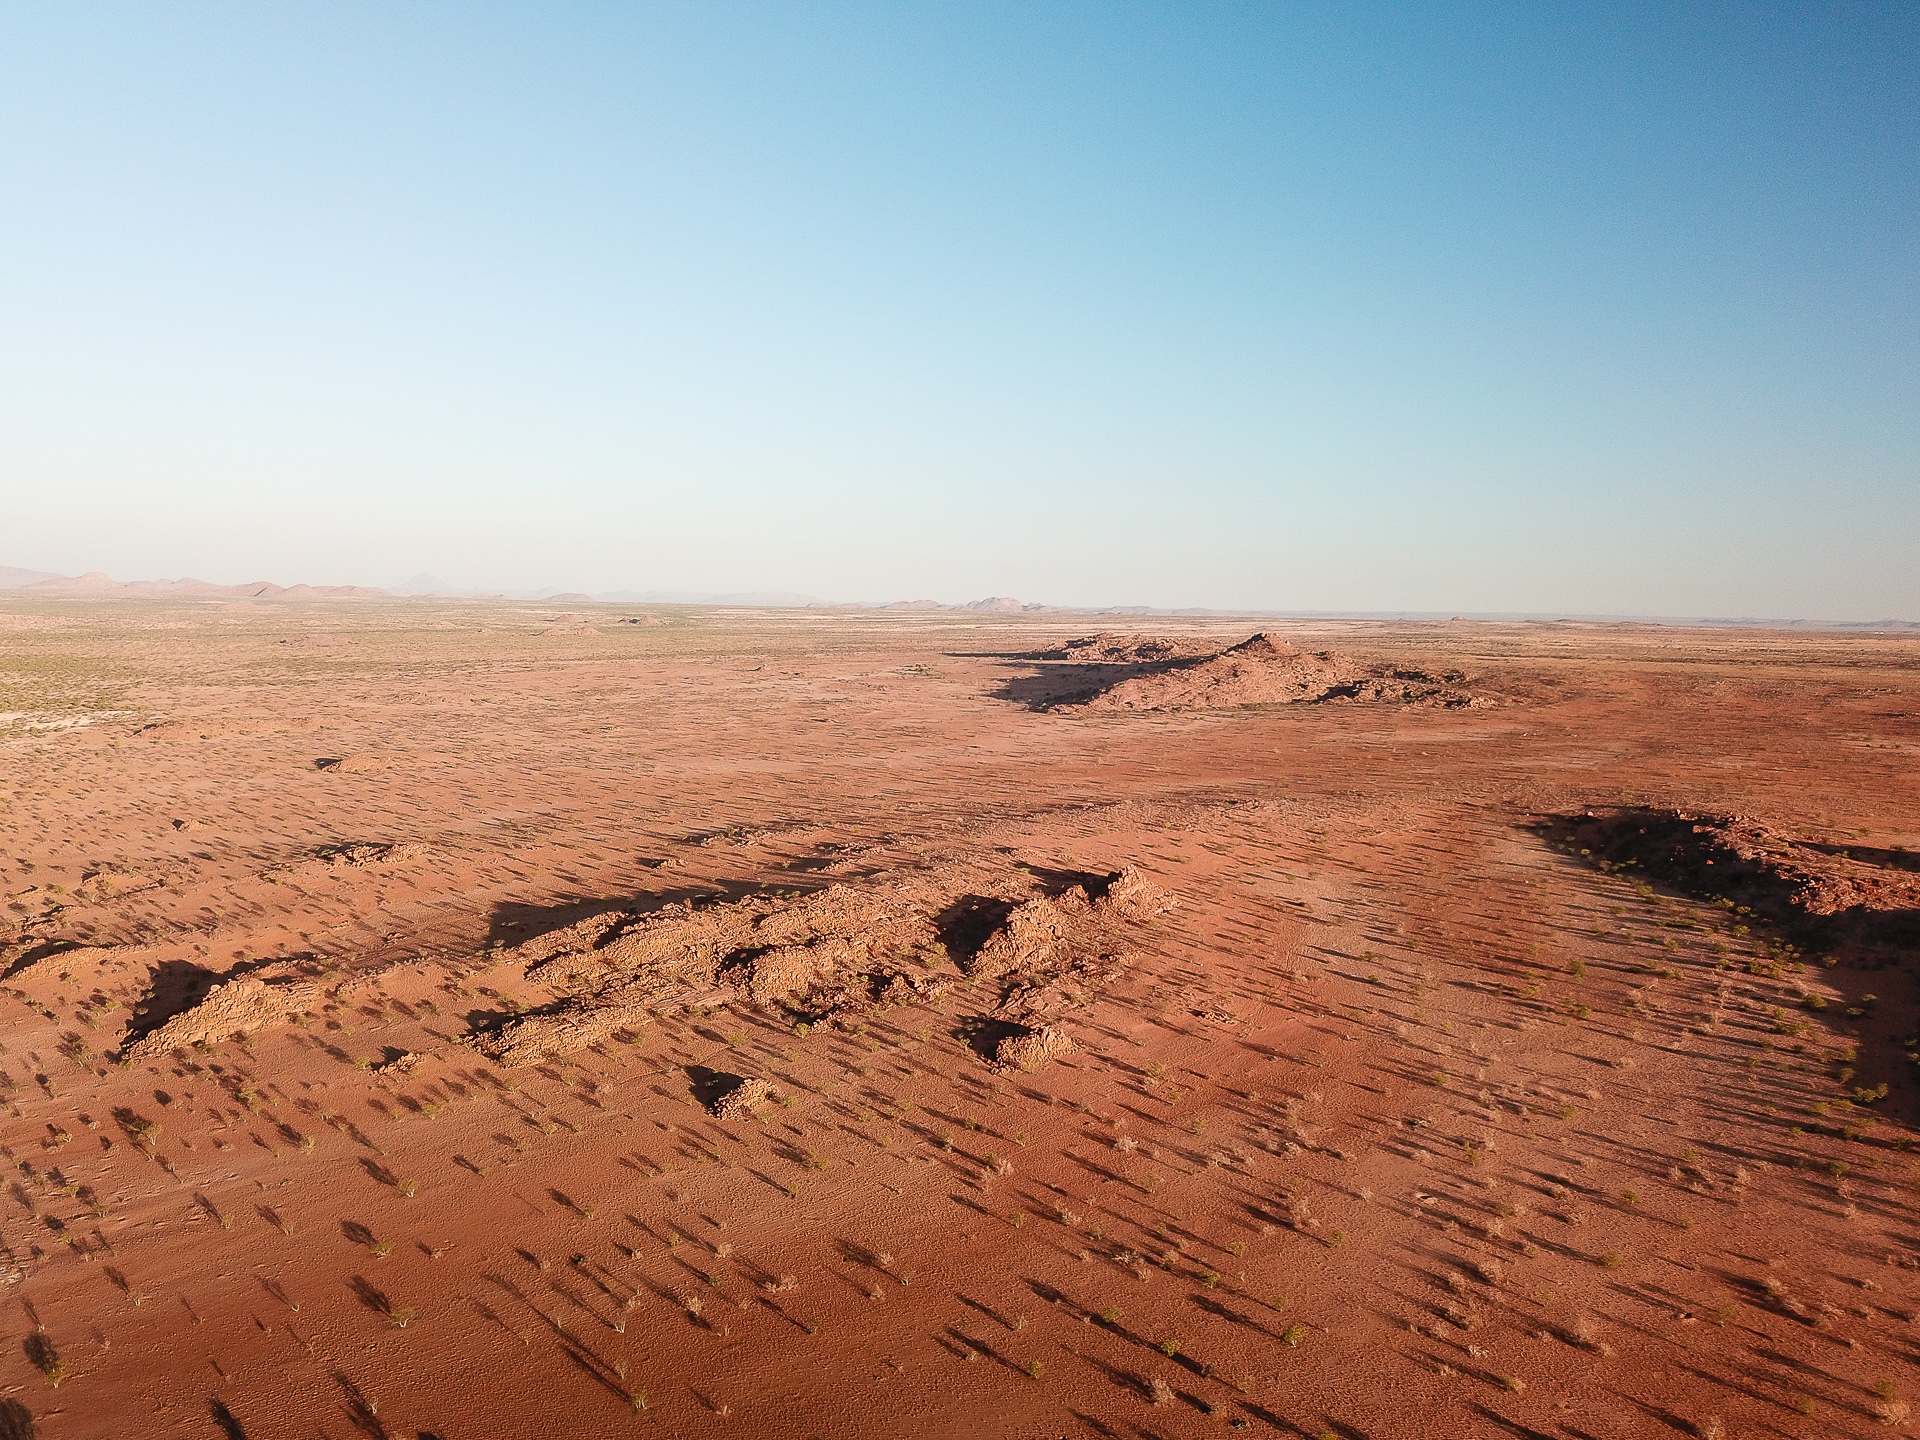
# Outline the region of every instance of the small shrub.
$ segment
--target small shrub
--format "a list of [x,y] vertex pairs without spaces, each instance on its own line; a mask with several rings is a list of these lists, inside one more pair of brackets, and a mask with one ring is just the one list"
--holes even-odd
[[57,1388],[66,1376],[65,1364],[51,1338],[43,1331],[36,1331],[27,1337],[23,1347],[28,1360],[43,1376],[51,1387]]

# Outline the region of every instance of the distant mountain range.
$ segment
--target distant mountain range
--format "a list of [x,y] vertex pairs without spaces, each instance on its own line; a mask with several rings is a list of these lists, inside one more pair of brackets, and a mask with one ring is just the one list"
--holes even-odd
[[190,578],[120,582],[98,571],[75,577],[0,565],[0,589],[51,597],[206,598],[300,599],[317,598],[488,598],[576,603],[601,602],[802,606],[817,603],[812,596],[788,592],[694,592],[625,590],[594,595],[552,588],[502,592],[452,586],[424,572],[394,587],[283,585],[262,581],[223,586]]
[[75,578],[10,567],[0,567],[0,588],[37,595],[65,597],[310,599],[315,598],[385,598],[389,592],[372,587],[295,585],[286,587],[264,581],[225,586],[191,579],[119,582],[100,572],[89,572]]
[[47,581],[60,580],[66,578],[51,572],[45,572],[9,566],[0,566],[0,589],[21,587]]
[[1889,619],[1873,621],[1832,621],[1749,618],[1502,613],[1386,612],[1173,608],[1138,606],[1081,607],[1048,605],[999,596],[953,605],[926,599],[885,602],[825,602],[803,593],[778,591],[711,592],[626,589],[592,594],[552,589],[504,592],[455,587],[423,572],[394,587],[281,585],[263,581],[223,586],[190,578],[120,582],[98,571],[74,577],[11,566],[0,566],[0,590],[23,596],[54,598],[144,598],[277,600],[435,598],[535,601],[557,604],[594,603],[698,605],[823,609],[840,611],[978,614],[1042,614],[1141,617],[1250,617],[1425,622],[1464,621],[1585,625],[1649,624],[1790,629],[1920,632],[1920,621]]
[[721,604],[778,607],[798,607],[817,603],[815,597],[795,592],[711,592],[643,590],[626,589],[592,594],[545,588],[527,591],[493,592],[454,586],[423,571],[389,591],[396,596],[417,597],[474,598],[490,597],[573,602],[593,601],[619,603],[698,604]]
[[713,592],[626,589],[592,594],[552,589],[502,592],[456,587],[423,572],[394,587],[278,585],[263,581],[226,586],[190,579],[118,582],[98,571],[75,577],[10,567],[0,567],[0,590],[52,598],[117,598],[250,599],[269,600],[434,598],[536,601],[558,604],[593,603],[707,605],[928,613],[1137,615],[1192,616],[1266,613],[1144,607],[1059,607],[997,596],[956,605],[926,600],[887,602],[825,602],[803,593],[775,591]]

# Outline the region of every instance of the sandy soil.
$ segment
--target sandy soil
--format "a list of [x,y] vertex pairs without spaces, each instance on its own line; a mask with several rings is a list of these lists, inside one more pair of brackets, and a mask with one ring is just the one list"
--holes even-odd
[[0,599],[0,1086],[9,1177],[0,1205],[0,1436],[763,1436],[1442,1437],[1870,1436],[1903,1423],[1920,1352],[1913,951],[1920,643],[1910,638],[1554,625],[1292,625],[1276,639],[1380,674],[1424,674],[1496,703],[1474,709],[1381,701],[1164,709],[1057,705],[1097,666],[1150,666],[1222,653],[1251,626],[1162,624],[1167,648],[1079,647],[1072,617],[812,614],[434,602],[97,601]]

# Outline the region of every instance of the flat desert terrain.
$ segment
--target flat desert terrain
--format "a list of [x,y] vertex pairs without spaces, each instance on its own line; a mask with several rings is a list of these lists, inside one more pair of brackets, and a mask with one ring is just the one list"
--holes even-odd
[[1920,919],[1920,644],[1913,636],[1555,624],[1377,624],[368,601],[0,600],[0,1085],[7,1173],[0,1201],[0,1436],[501,1440],[582,1436],[1167,1440],[1235,1431],[1316,1440],[1880,1436],[1899,1432],[1920,1389],[1915,950]]

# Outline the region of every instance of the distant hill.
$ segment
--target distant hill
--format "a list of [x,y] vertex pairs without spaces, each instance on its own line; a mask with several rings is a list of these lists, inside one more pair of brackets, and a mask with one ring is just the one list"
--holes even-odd
[[596,593],[592,598],[603,601],[631,603],[707,604],[726,604],[760,606],[805,606],[818,603],[814,597],[796,592],[720,592],[644,591],[628,590]]
[[191,579],[120,582],[97,570],[74,578],[8,568],[0,569],[0,576],[35,576],[39,578],[16,581],[0,581],[0,586],[26,595],[51,597],[148,598],[240,598],[275,599],[348,598],[388,598],[388,591],[365,586],[316,586],[301,584],[287,587],[264,581],[226,586]]
[[400,585],[389,587],[390,594],[405,597],[438,597],[465,598],[477,596],[485,593],[477,589],[457,587],[447,583],[426,572],[420,572]]
[[1486,612],[1450,615],[1446,612],[1167,608],[1138,605],[1086,606],[1056,605],[999,596],[952,604],[926,599],[891,601],[824,601],[797,591],[720,592],[624,589],[590,594],[552,587],[506,591],[456,587],[424,571],[391,588],[349,585],[280,585],[264,581],[224,586],[191,578],[118,582],[100,571],[74,577],[0,564],[0,591],[19,596],[94,598],[246,598],[266,600],[422,598],[515,600],[577,604],[592,602],[820,609],[845,612],[904,612],[997,615],[1112,616],[1186,618],[1232,617],[1439,623],[1458,622],[1590,625],[1654,625],[1906,633],[1920,631],[1920,620],[1837,621],[1808,619]]
[[57,580],[65,578],[52,572],[45,572],[9,566],[0,566],[0,589],[9,589],[32,585],[45,581]]

